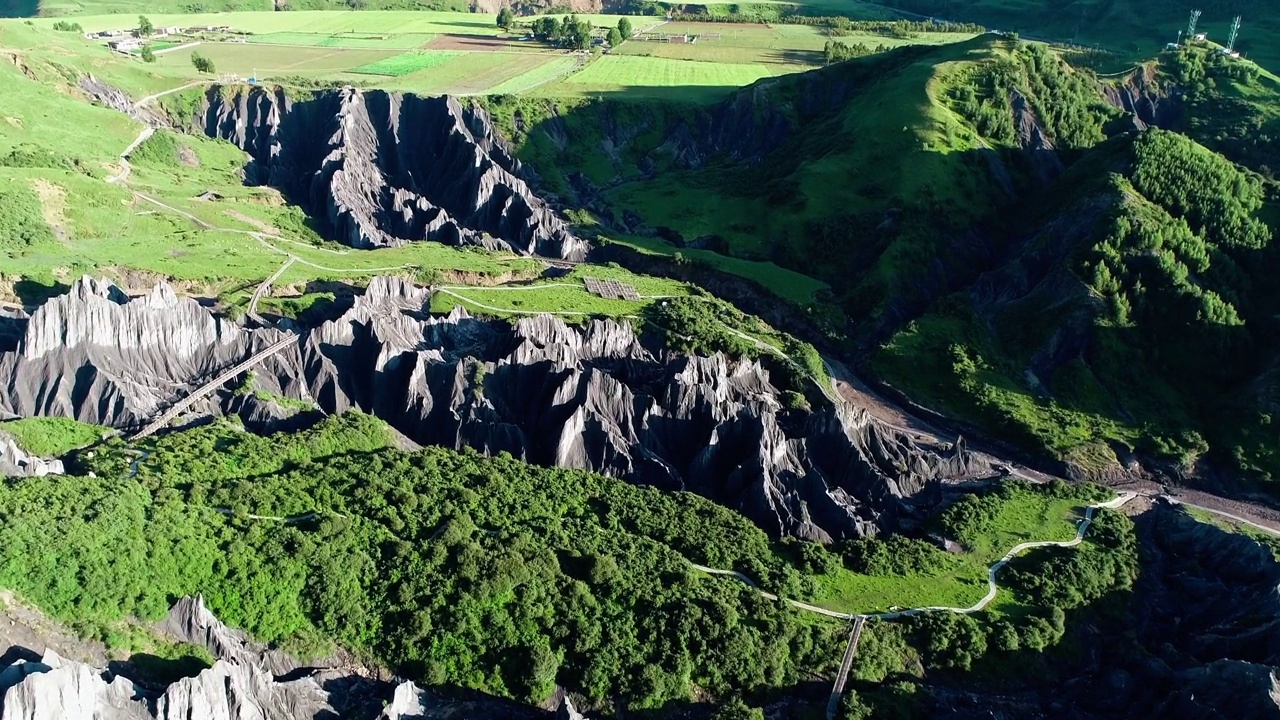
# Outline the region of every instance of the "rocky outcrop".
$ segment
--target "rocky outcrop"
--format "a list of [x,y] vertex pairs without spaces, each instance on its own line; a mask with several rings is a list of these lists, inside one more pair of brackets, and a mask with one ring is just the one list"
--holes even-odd
[[782,409],[779,392],[757,362],[672,354],[641,339],[627,323],[597,320],[576,329],[551,316],[528,317],[511,325],[477,321],[459,309],[443,319],[423,316],[426,298],[398,281],[382,279],[342,317],[313,330],[302,345],[305,388],[328,413],[356,408],[382,417],[417,442],[512,455],[534,463],[592,470],[667,489],[694,491],[745,513],[769,532],[826,540],[871,534],[895,526],[919,504],[931,502],[941,480],[983,472],[962,444],[952,448],[923,447],[856,408],[827,406],[801,418]]
[[298,669],[301,665],[293,657],[253,641],[248,634],[225,625],[207,609],[201,596],[182,598],[171,608],[170,612],[156,629],[161,633],[177,641],[205,648],[212,657],[232,661],[237,664],[258,666],[277,675],[284,675]]
[[54,475],[64,473],[64,466],[61,460],[44,458],[28,453],[19,446],[13,436],[4,432],[0,432],[0,476],[15,477]]
[[[397,278],[377,278],[342,316],[305,332],[299,342],[256,367],[254,383],[266,396],[314,403],[325,414],[357,409],[383,418],[414,442],[512,455],[537,464],[586,469],[668,489],[694,491],[745,513],[768,531],[827,541],[893,529],[936,500],[941,482],[986,471],[960,443],[950,447],[924,446],[853,407],[827,405],[807,414],[786,411],[766,371],[757,362],[674,354],[637,334],[628,323],[603,319],[576,328],[550,316],[528,317],[512,324],[473,319],[459,308],[443,318],[428,315],[430,293]],[[144,298],[125,301],[114,286],[87,280],[34,313],[18,350],[0,356],[0,371],[8,383],[6,409],[16,415],[62,415],[119,427],[136,426],[170,402],[180,387],[185,393],[281,337],[276,330],[248,331],[218,320],[193,302],[178,299],[163,285]],[[205,415],[243,409],[244,398],[229,387],[194,410]]]
[[1135,129],[1143,130],[1152,127],[1171,128],[1177,124],[1183,113],[1182,93],[1175,87],[1161,87],[1157,80],[1157,73],[1155,65],[1145,65],[1135,69],[1117,83],[1107,82],[1102,84],[1103,95],[1109,104],[1131,115]]
[[281,677],[279,668],[300,668],[299,661],[255,642],[241,631],[226,627],[206,609],[198,598],[183,598],[171,611],[162,628],[177,639],[205,645],[216,660],[211,667],[158,688],[128,679],[128,662],[105,670],[64,658],[49,648],[35,655],[28,648],[0,648],[0,720],[316,720],[327,718],[354,720],[441,720],[460,717],[490,717],[517,720],[546,717],[549,713],[493,698],[453,698],[426,693],[410,682],[388,683],[347,668],[292,673],[297,677]]
[[[0,413],[10,416],[59,416],[120,428],[137,427],[155,416],[168,403],[282,336],[277,330],[250,333],[228,321],[217,318],[191,298],[179,298],[167,284],[159,284],[147,295],[132,299],[111,283],[86,277],[75,283],[67,294],[51,299],[32,314],[15,351],[0,354],[0,376],[7,380],[0,394]],[[196,407],[211,411],[215,406],[206,401]]]
[[1064,172],[1065,167],[1058,155],[1054,144],[1045,131],[1043,125],[1025,96],[1017,90],[1012,90],[1010,97],[1010,101],[1018,143],[1029,163],[1033,174],[1045,186]]
[[319,91],[295,97],[280,89],[214,87],[209,89],[202,121],[205,134],[233,142],[254,158],[244,173],[249,184],[274,186],[312,215],[326,220],[334,239],[357,248],[385,247],[426,240],[580,261],[589,249],[525,183],[520,164],[505,147],[484,110],[453,97],[432,97],[352,89]]

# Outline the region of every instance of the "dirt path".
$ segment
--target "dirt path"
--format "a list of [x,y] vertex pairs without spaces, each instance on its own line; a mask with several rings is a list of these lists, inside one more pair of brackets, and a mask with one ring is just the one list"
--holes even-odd
[[763,597],[774,600],[782,599],[790,605],[799,609],[835,618],[853,620],[860,619],[875,619],[890,620],[928,612],[952,612],[960,614],[972,614],[982,611],[994,600],[998,593],[996,578],[998,571],[1019,554],[1031,549],[1045,547],[1073,547],[1080,544],[1091,524],[1096,511],[1101,508],[1116,509],[1138,496],[1134,493],[1126,492],[1107,502],[1088,506],[1074,538],[1066,541],[1035,541],[1018,544],[988,569],[988,593],[975,604],[964,608],[944,606],[928,606],[887,613],[872,614],[858,613],[842,613],[791,599],[784,599],[761,589],[748,577],[735,571],[711,568],[694,563],[690,563],[695,569],[712,575],[731,576],[753,588]]

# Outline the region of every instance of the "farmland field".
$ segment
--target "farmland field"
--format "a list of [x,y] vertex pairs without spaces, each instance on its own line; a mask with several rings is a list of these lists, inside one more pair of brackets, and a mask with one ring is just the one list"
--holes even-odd
[[544,86],[548,94],[570,94],[623,93],[630,95],[666,95],[677,89],[691,98],[713,99],[719,89],[726,90],[746,85],[773,74],[765,65],[757,63],[743,64],[700,62],[620,55],[609,55],[597,59],[581,71],[569,76],[565,81]]
[[460,56],[460,52],[444,51],[416,51],[396,55],[354,68],[352,72],[363,74],[379,75],[399,77],[442,65]]
[[190,67],[191,54],[197,53],[214,61],[219,71],[247,76],[256,74],[260,76],[327,73],[346,71],[393,57],[397,54],[397,50],[353,49],[264,45],[252,45],[233,43],[204,43],[196,47],[187,48],[158,56],[156,66],[162,68],[170,67],[184,69]]
[[[537,72],[542,66],[566,58],[562,53],[495,53],[477,52],[473,53],[462,53],[447,63],[400,77],[386,78],[378,84],[387,89],[427,94],[447,93],[461,95],[487,94],[493,88],[530,73]],[[367,82],[368,76],[351,74],[335,76],[337,80],[354,79],[363,79]]]
[[258,43],[323,47],[352,48],[397,49],[408,50],[418,48],[431,41],[434,35],[421,33],[371,34],[339,34],[296,32],[277,32],[253,35],[247,38],[249,43]]
[[[353,12],[348,11],[293,11],[289,12],[238,12],[191,14],[151,14],[147,15],[157,27],[172,26],[230,26],[237,30],[258,34],[285,32],[333,35],[343,33],[410,34],[456,34],[496,36],[500,34],[495,15],[464,13],[420,11]],[[87,31],[131,29],[138,23],[136,15],[98,15],[78,17],[76,21]],[[31,20],[36,26],[49,27],[57,20],[50,18]]]
[[573,57],[558,57],[489,88],[487,94],[497,95],[506,94],[513,94],[525,92],[569,73],[578,65],[578,60]]

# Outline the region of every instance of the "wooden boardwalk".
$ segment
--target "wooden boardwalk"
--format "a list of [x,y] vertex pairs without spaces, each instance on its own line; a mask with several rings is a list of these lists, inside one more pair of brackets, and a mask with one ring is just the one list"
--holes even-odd
[[836,715],[851,666],[865,621],[865,617],[859,616],[854,619],[849,641],[829,699],[826,715],[827,720],[834,720]]
[[299,337],[291,334],[268,347],[256,353],[249,358],[224,372],[172,406],[129,439],[135,441],[148,437],[164,427],[180,414],[188,409],[196,402],[208,396],[227,382],[288,347],[297,343]]

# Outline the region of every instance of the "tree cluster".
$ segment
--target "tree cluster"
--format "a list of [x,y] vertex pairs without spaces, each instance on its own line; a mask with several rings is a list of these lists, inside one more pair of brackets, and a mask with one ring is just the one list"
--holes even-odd
[[588,49],[591,45],[592,39],[592,28],[589,22],[579,17],[575,13],[558,19],[552,16],[545,16],[535,19],[530,26],[531,32],[537,39],[573,49],[582,50]]
[[827,65],[886,51],[887,49],[883,44],[873,50],[864,43],[848,43],[832,40],[828,40],[825,44],[823,52],[824,61]]
[[[493,458],[435,448],[412,454],[379,448],[391,442],[384,425],[362,415],[345,415],[298,434],[261,438],[216,425],[158,439],[135,479],[123,477],[135,455],[101,446],[84,462],[98,477],[43,478],[0,486],[0,585],[14,589],[56,616],[88,628],[108,626],[124,617],[155,618],[178,596],[200,592],[222,620],[295,652],[324,653],[332,641],[387,664],[398,673],[427,684],[459,685],[527,701],[544,701],[559,684],[600,703],[621,699],[634,709],[690,697],[694,687],[719,695],[786,687],[838,663],[840,627],[804,620],[786,605],[766,599],[739,582],[700,575],[688,561],[741,570],[782,594],[794,594],[799,575],[771,551],[769,538],[739,515],[692,494],[664,492],[578,471],[538,468],[506,456]],[[249,514],[287,519],[255,521]]]
[[1088,149],[1105,139],[1104,127],[1117,113],[1099,98],[1096,80],[1089,71],[1069,66],[1058,54],[1044,45],[1019,43],[1011,56],[987,62],[968,79],[953,86],[949,93],[954,108],[974,125],[983,136],[1008,147],[1019,143],[1011,98],[1018,92],[1026,99],[1046,133],[1059,149]]
[[212,60],[198,53],[193,53],[191,57],[192,64],[198,72],[211,74],[216,73],[216,66]]

